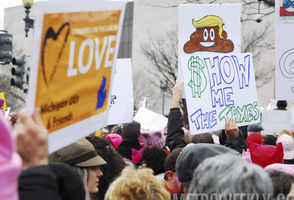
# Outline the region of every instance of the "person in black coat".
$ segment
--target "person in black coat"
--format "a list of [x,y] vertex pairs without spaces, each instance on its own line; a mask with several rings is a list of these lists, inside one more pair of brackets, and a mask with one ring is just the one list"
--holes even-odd
[[82,181],[80,177],[69,165],[61,163],[49,163],[51,164],[33,167],[22,171],[21,175],[19,177],[18,189],[19,195],[19,200],[32,200],[36,199],[49,200],[84,200],[85,194]]
[[[167,133],[166,144],[169,148],[171,153],[174,149],[179,148],[186,147],[186,143],[184,139],[184,132],[182,129],[183,126],[181,118],[181,114],[179,106],[180,100],[183,93],[184,86],[183,83],[181,83],[177,81],[173,89],[172,106],[171,104],[170,112],[168,118],[168,128]],[[235,150],[241,154],[243,150],[245,147],[245,140],[242,134],[239,130],[234,120],[229,118],[226,122],[225,137],[226,135],[226,143],[223,145],[225,146]]]
[[177,81],[173,89],[173,93],[172,102],[169,115],[168,116],[167,134],[166,141],[166,146],[168,146],[171,153],[174,149],[179,148],[186,147],[186,143],[184,137],[184,132],[182,128],[183,126],[182,120],[182,116],[180,110],[180,100],[183,93],[184,86],[183,83],[181,83]]

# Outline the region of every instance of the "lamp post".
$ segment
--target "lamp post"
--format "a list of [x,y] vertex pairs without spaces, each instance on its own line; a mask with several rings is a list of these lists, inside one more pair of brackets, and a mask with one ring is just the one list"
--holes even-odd
[[28,34],[29,29],[34,27],[34,20],[30,18],[29,13],[30,13],[30,9],[32,5],[34,0],[23,0],[23,7],[24,5],[26,15],[24,19],[23,19],[25,22],[25,35],[27,38]]

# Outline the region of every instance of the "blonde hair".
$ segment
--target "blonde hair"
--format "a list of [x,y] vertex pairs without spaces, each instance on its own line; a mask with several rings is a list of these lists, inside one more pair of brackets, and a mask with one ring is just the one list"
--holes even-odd
[[208,27],[218,26],[219,28],[219,35],[222,40],[223,38],[222,34],[223,30],[223,22],[221,18],[217,16],[213,15],[208,15],[197,21],[192,20],[193,25],[197,28]]
[[190,144],[192,141],[193,134],[192,136],[190,132],[188,132],[184,134],[184,139],[186,143],[186,144]]
[[170,200],[170,194],[166,190],[166,189],[162,187],[160,183],[153,174],[151,169],[146,168],[138,170],[137,171],[134,167],[128,166],[122,172],[121,176],[116,179],[110,186],[107,191],[105,196],[105,200],[138,200],[136,199],[145,200]]
[[90,200],[90,193],[89,193],[87,184],[88,182],[88,169],[90,168],[83,168],[75,166],[71,166],[80,176],[82,180],[85,192],[85,200]]
[[292,133],[288,130],[285,129],[281,131],[280,130],[279,137],[284,134],[286,134],[292,137],[293,137]]
[[115,126],[111,129],[111,133],[115,133],[121,135],[122,135],[122,125],[120,124]]

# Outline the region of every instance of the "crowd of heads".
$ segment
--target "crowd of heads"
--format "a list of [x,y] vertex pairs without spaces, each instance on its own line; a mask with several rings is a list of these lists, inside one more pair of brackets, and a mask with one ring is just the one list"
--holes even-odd
[[[181,96],[181,87],[177,81],[174,91],[174,96],[166,130],[150,130],[142,128],[139,122],[134,121],[105,128],[49,154],[48,153],[48,133],[41,120],[39,113],[35,111],[31,116],[27,111],[23,111],[11,118],[10,123],[0,114],[0,186],[4,189],[0,194],[0,199],[18,200],[39,199],[108,200],[145,200],[189,199],[222,200],[264,200],[279,199],[294,196],[294,138],[292,132],[286,129],[275,135],[263,134],[264,129],[260,124],[238,127],[232,118],[228,119],[224,129],[214,133],[209,132],[195,135],[183,127],[182,118],[178,102]],[[287,104],[282,100],[278,107],[281,111]]]

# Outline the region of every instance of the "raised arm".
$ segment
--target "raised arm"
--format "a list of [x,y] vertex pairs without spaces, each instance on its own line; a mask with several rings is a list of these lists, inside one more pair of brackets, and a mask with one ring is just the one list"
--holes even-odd
[[173,93],[172,102],[169,115],[168,118],[168,128],[167,133],[166,144],[170,149],[170,151],[175,150],[173,149],[180,148],[186,146],[186,143],[184,139],[184,132],[182,129],[182,122],[180,108],[179,108],[181,96],[182,96],[184,87],[184,84],[179,82],[180,81],[176,81],[176,83],[173,89]]
[[244,137],[243,136],[233,118],[228,118],[225,125],[225,132],[227,137],[227,141],[225,145],[226,146],[237,151],[241,154],[243,150],[245,143]]

